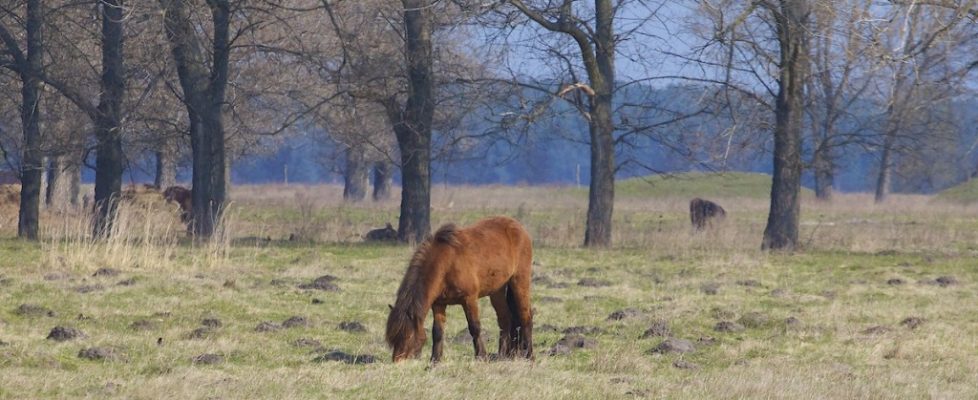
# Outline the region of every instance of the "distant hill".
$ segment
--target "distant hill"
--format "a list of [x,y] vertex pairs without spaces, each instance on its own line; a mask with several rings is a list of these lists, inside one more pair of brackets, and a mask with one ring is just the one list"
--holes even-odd
[[935,197],[936,200],[965,204],[978,203],[978,179],[970,179],[958,185],[951,187],[940,192]]
[[[756,198],[769,198],[771,188],[771,176],[767,174],[734,172],[716,173],[690,172],[684,173],[658,175],[621,180],[616,183],[616,196],[641,197],[685,197],[724,198],[733,197]],[[803,187],[803,195],[812,195],[812,190]]]

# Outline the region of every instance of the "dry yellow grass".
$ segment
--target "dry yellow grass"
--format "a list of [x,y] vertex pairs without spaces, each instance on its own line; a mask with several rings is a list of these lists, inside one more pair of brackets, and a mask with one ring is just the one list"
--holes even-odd
[[[451,340],[465,325],[461,311],[449,308],[447,361],[432,369],[423,359],[393,366],[382,338],[383,324],[411,248],[359,244],[361,233],[395,220],[397,201],[343,205],[339,186],[236,186],[221,239],[205,246],[187,242],[175,210],[151,203],[124,207],[113,239],[91,243],[85,214],[76,211],[45,211],[41,244],[0,239],[0,342],[0,398],[277,398],[585,399],[602,398],[978,398],[978,272],[973,267],[978,241],[978,207],[940,204],[922,196],[899,196],[879,207],[866,195],[840,195],[831,205],[805,200],[802,222],[803,251],[796,254],[769,254],[758,251],[767,208],[763,200],[741,198],[715,199],[730,212],[722,228],[698,236],[690,231],[685,198],[623,196],[617,201],[614,250],[580,250],[586,198],[573,188],[503,187],[437,187],[433,194],[434,225],[451,221],[466,223],[489,214],[508,214],[524,220],[536,242],[534,301],[537,329],[535,362],[473,362],[469,345]],[[598,327],[595,347],[552,358],[544,353],[564,335],[559,330],[575,326]],[[673,336],[697,342],[696,351],[685,355],[648,353],[663,337],[639,338],[654,321],[666,321]],[[319,340],[324,348],[377,356],[376,364],[361,365],[311,361],[322,352],[289,344],[300,338]],[[340,293],[298,289],[297,285],[324,274],[336,275]],[[309,325],[272,332],[255,332],[260,321],[280,322],[292,315],[307,317]],[[44,338],[54,325],[75,326],[88,337],[58,344]],[[92,346],[114,348],[125,358],[99,361],[79,359],[78,351]],[[204,318],[218,318],[223,324],[200,339],[189,338]],[[54,311],[55,316],[26,316],[15,312],[19,304],[35,304]],[[713,328],[720,321],[755,321],[740,332],[718,332]],[[190,359],[205,352],[223,356],[223,364],[195,366]],[[336,328],[341,321],[361,321],[367,333],[349,333]],[[613,311],[636,308],[638,315],[618,321],[606,319]],[[492,308],[484,301],[483,324],[494,338]],[[607,281],[610,286],[590,287],[577,284],[585,278]],[[118,276],[92,276],[100,267],[117,269]],[[958,283],[940,287],[934,279],[952,276]],[[915,329],[900,323],[909,316],[922,319]],[[697,365],[697,370],[674,367],[679,360]],[[4,225],[2,235],[11,238],[14,232]],[[289,243],[291,233],[304,240]],[[132,328],[142,320],[149,328]]]

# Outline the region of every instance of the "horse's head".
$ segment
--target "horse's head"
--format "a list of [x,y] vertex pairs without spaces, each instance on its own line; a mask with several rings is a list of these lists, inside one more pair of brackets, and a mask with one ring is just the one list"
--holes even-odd
[[387,324],[386,339],[388,344],[392,349],[392,361],[396,363],[402,360],[410,358],[417,358],[420,354],[426,339],[425,331],[423,326],[424,318],[413,314],[416,313],[391,306]]

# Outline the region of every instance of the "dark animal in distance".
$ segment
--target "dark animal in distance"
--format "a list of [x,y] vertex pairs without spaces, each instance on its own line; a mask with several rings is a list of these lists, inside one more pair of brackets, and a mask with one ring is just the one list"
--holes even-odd
[[364,240],[370,242],[378,242],[397,241],[397,230],[394,229],[390,223],[387,223],[385,228],[375,229],[370,231],[365,235]]
[[430,308],[434,314],[432,332],[432,362],[438,362],[443,354],[445,314],[447,305],[462,305],[477,358],[484,359],[487,355],[481,332],[478,299],[488,295],[496,312],[500,333],[498,356],[532,358],[532,311],[530,303],[532,244],[529,235],[519,222],[509,217],[490,217],[463,229],[451,224],[444,225],[434,234],[421,243],[412,258],[398,290],[395,305],[391,306],[386,328],[386,341],[393,350],[392,358],[394,362],[419,356],[426,340],[423,324]]
[[163,197],[168,202],[174,202],[178,204],[181,210],[180,219],[185,223],[189,223],[191,218],[192,204],[192,192],[188,189],[181,186],[170,186],[163,191]]
[[726,215],[725,210],[717,204],[711,201],[698,198],[695,198],[690,201],[690,216],[691,222],[695,230],[699,231],[711,226],[716,221],[720,221],[724,219]]

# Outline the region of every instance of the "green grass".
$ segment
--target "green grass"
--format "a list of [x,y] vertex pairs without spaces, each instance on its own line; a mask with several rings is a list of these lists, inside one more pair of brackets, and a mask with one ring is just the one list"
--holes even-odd
[[[580,202],[560,203],[565,189],[465,189],[456,194],[452,208],[436,194],[435,220],[467,222],[488,214],[520,215],[535,239],[535,361],[473,361],[470,342],[453,340],[466,326],[460,307],[448,308],[446,360],[435,367],[429,366],[430,342],[421,359],[393,365],[382,335],[388,311],[412,248],[345,242],[232,241],[232,247],[193,246],[184,240],[93,244],[75,240],[51,240],[39,244],[0,238],[0,342],[0,399],[49,398],[148,399],[265,398],[274,399],[499,398],[503,399],[686,398],[978,398],[978,272],[975,268],[978,216],[972,210],[938,208],[896,195],[893,205],[876,209],[869,198],[841,196],[835,205],[804,204],[802,235],[807,249],[795,254],[769,254],[758,251],[765,199],[730,198],[727,224],[714,231],[692,235],[686,222],[684,201],[628,200],[616,209],[615,248],[603,250],[578,249],[581,232]],[[249,196],[235,195],[244,204],[234,225],[249,229],[233,236],[251,236],[253,232],[287,232],[300,218],[325,234],[360,231],[393,214],[394,204],[347,206],[327,202],[309,213],[287,202],[249,202]],[[570,326],[594,327],[596,346],[559,357],[546,354]],[[698,343],[694,353],[650,354],[664,337],[640,338],[655,321],[666,321],[673,337]],[[313,339],[328,349],[376,356],[377,363],[363,365],[313,361],[322,351],[292,345],[298,339]],[[325,274],[336,276],[340,292],[307,291],[296,286]],[[86,337],[58,344],[44,338],[58,324],[85,331]],[[261,322],[279,323],[292,316],[306,317],[309,325],[269,332],[254,331]],[[495,349],[495,317],[487,299],[483,299],[481,318],[490,349]],[[115,349],[120,358],[100,361],[80,359],[79,350],[95,346]],[[759,314],[742,332],[718,332],[714,328],[720,321],[736,321]],[[35,304],[53,310],[55,316],[24,316],[14,313],[20,304]],[[219,318],[223,325],[198,339],[189,338],[204,318]],[[222,355],[224,363],[194,366],[192,357],[206,353]],[[368,332],[355,334],[338,329],[342,321],[360,321]],[[617,321],[607,319],[612,312],[637,308],[636,316]],[[608,287],[586,287],[577,284],[584,277],[607,281]],[[92,277],[101,266],[119,269],[118,277]],[[940,276],[953,276],[959,283],[944,287],[931,283]],[[924,319],[914,330],[900,323],[909,316]],[[100,284],[103,289],[79,294],[77,287]],[[673,366],[679,359],[697,365],[691,370]],[[136,321],[148,321],[149,329],[132,329]],[[866,332],[877,325],[887,328],[878,333]],[[134,285],[117,284],[134,277]]]
[[934,198],[938,200],[962,204],[972,204],[978,202],[978,180],[971,179],[965,182],[940,192]]
[[[709,173],[692,172],[686,173],[658,175],[620,180],[616,185],[616,194],[624,196],[659,197],[685,197],[724,198],[736,197],[743,198],[769,198],[771,186],[771,176],[767,174],[730,172],[722,173]],[[803,189],[804,194],[810,193],[809,189]]]

